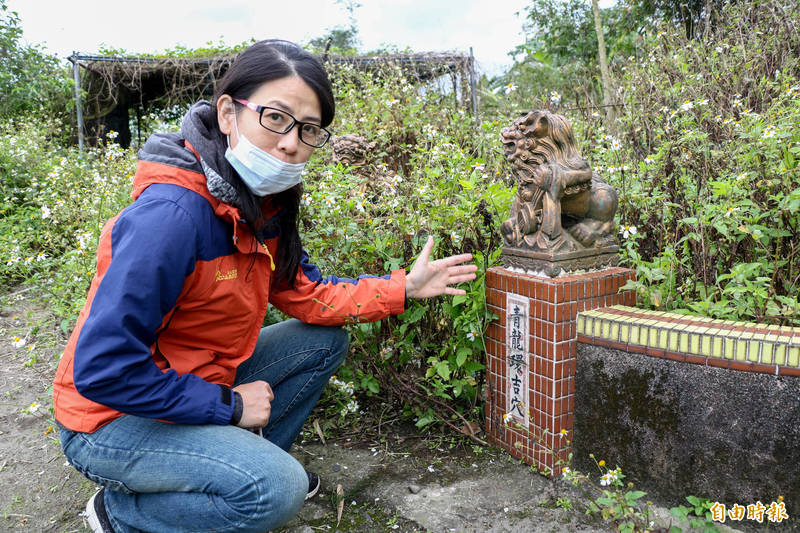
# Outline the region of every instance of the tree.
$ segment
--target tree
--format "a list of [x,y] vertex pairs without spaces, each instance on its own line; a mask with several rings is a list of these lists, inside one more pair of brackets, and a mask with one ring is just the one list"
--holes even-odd
[[327,51],[331,54],[338,55],[356,55],[358,52],[357,48],[360,43],[358,37],[358,30],[352,27],[346,28],[339,26],[328,30],[328,34],[309,40],[308,47],[315,53],[321,55]]
[[39,47],[21,43],[22,31],[18,14],[7,7],[6,0],[0,0],[0,116],[18,115],[37,110],[44,105],[52,113],[62,113],[69,107],[71,82],[56,58],[43,52]]
[[[534,0],[526,9],[526,23],[524,27],[527,34],[526,42],[514,51],[515,64],[510,75],[521,85],[535,86],[538,90],[548,92],[552,90],[568,95],[574,92],[582,101],[602,98],[601,70],[599,64],[598,32],[591,3],[584,0]],[[604,24],[600,28],[608,53],[606,64],[612,63],[616,56],[626,57],[635,53],[636,36],[642,27],[626,19],[625,7],[615,6],[605,9],[597,9]]]
[[598,46],[598,56],[603,85],[603,105],[606,111],[607,127],[612,130],[615,121],[616,115],[613,105],[612,96],[613,88],[608,66],[602,21],[597,0],[592,0],[592,7],[596,33]]
[[358,35],[359,31],[357,25],[355,17],[355,10],[362,5],[353,0],[335,0],[335,3],[343,6],[348,15],[349,23],[349,27],[337,26],[327,29],[328,33],[322,36],[310,40],[307,46],[315,53],[322,55],[330,53],[336,55],[357,55],[360,42]]

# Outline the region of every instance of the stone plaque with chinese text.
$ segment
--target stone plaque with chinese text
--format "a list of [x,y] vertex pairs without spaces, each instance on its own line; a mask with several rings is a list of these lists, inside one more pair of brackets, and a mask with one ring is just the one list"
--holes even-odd
[[506,309],[506,345],[507,349],[506,368],[507,381],[506,386],[506,412],[510,417],[508,422],[515,421],[527,428],[529,419],[528,379],[529,371],[528,367],[529,337],[528,331],[529,317],[529,300],[520,296],[508,293]]

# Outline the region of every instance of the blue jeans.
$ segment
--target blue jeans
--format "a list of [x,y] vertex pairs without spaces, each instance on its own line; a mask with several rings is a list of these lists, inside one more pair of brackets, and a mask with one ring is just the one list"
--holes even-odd
[[260,380],[269,382],[274,392],[270,419],[262,438],[251,432],[234,426],[172,424],[129,415],[119,418],[90,434],[61,429],[61,446],[70,463],[88,478],[105,487],[105,503],[112,525],[118,533],[139,532],[211,531],[262,532],[279,527],[295,515],[304,501],[308,488],[307,476],[303,468],[288,452],[329,379],[344,359],[348,345],[347,333],[341,328],[307,325],[295,319],[263,328],[253,355],[237,369],[235,385]]

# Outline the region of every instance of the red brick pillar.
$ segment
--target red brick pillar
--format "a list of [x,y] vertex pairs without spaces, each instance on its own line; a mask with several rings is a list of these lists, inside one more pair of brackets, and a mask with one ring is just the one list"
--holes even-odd
[[[635,304],[635,292],[629,291],[617,292],[627,281],[634,278],[634,271],[624,268],[611,268],[592,273],[555,278],[548,278],[516,273],[501,267],[492,267],[486,274],[487,306],[498,318],[490,325],[487,334],[487,384],[486,429],[489,439],[515,456],[547,474],[555,474],[557,457],[566,462],[570,449],[567,442],[572,440],[577,344],[576,324],[578,312],[619,304],[630,305]],[[566,437],[561,434],[562,429],[567,431]]]

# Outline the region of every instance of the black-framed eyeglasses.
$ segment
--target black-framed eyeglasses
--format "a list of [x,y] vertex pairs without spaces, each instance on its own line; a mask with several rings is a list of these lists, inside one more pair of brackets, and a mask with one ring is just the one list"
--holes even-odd
[[318,124],[300,121],[287,112],[272,107],[259,105],[243,99],[235,99],[233,100],[258,113],[259,113],[259,122],[261,126],[270,131],[280,134],[287,134],[293,129],[295,125],[299,125],[299,137],[302,142],[310,146],[317,148],[324,146],[332,134],[327,130]]

